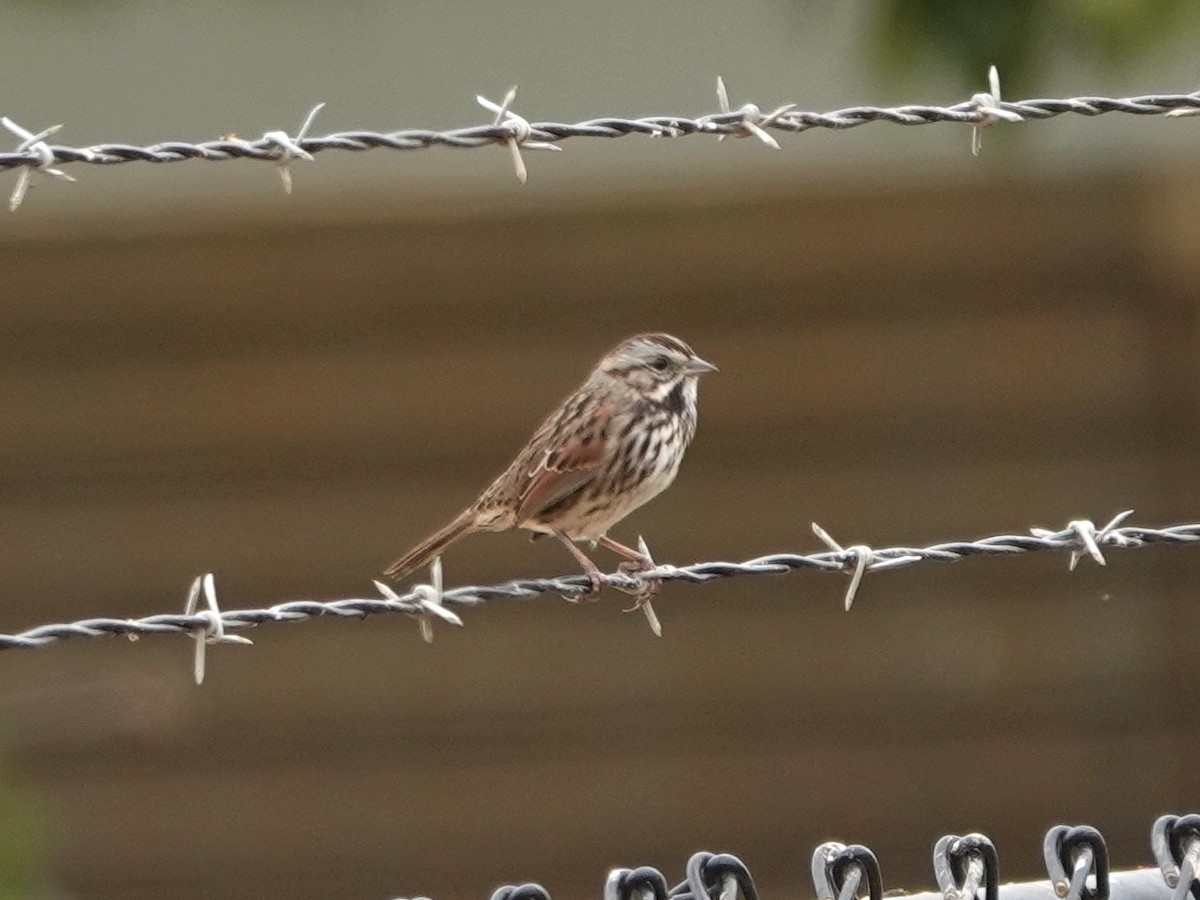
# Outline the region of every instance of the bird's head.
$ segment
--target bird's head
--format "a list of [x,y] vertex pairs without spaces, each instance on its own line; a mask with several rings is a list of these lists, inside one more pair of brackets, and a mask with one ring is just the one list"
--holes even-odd
[[624,341],[608,353],[597,367],[597,371],[625,383],[650,400],[669,405],[688,399],[694,404],[696,383],[699,376],[706,373],[717,371],[717,367],[701,358],[684,342],[670,335],[658,333],[636,335]]

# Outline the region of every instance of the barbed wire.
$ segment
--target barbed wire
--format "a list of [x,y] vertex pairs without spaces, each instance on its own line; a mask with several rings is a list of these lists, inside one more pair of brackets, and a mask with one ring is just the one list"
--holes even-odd
[[286,192],[293,188],[289,165],[296,159],[312,161],[316,154],[328,151],[417,150],[438,146],[465,149],[504,144],[510,151],[517,176],[524,183],[527,172],[521,153],[524,149],[561,150],[560,143],[571,138],[617,138],[636,134],[664,138],[703,135],[756,138],[773,149],[781,148],[770,132],[799,134],[813,129],[845,130],[876,122],[913,126],[950,122],[972,126],[972,152],[980,152],[980,129],[1001,121],[1039,121],[1070,114],[1091,117],[1112,113],[1140,116],[1180,116],[1200,114],[1200,92],[1153,94],[1122,98],[1088,97],[1002,101],[995,67],[989,72],[989,89],[955,105],[853,106],[827,112],[802,111],[792,102],[765,113],[754,102],[732,108],[723,80],[716,80],[719,111],[697,116],[669,115],[634,117],[607,116],[574,123],[534,122],[512,111],[517,89],[513,87],[499,105],[481,96],[475,100],[495,116],[490,123],[441,131],[416,128],[391,131],[349,130],[311,137],[308,133],[324,104],[315,105],[296,134],[274,129],[253,140],[229,136],[207,141],[168,141],[146,146],[117,142],[78,147],[47,143],[46,139],[62,128],[60,124],[34,133],[5,117],[0,122],[20,141],[14,151],[0,154],[0,170],[20,169],[20,175],[9,204],[14,211],[22,202],[34,172],[71,181],[75,178],[55,167],[70,164],[113,165],[136,162],[169,163],[190,160],[220,161],[248,159],[276,164]]
[[[186,634],[196,639],[195,673],[197,682],[203,681],[205,645],[215,643],[249,643],[248,639],[228,633],[268,623],[297,622],[319,617],[359,619],[386,613],[401,613],[418,619],[425,641],[433,640],[432,623],[437,620],[460,626],[463,619],[449,608],[471,608],[490,602],[531,598],[546,593],[559,593],[572,600],[588,593],[593,585],[586,575],[521,579],[493,585],[443,589],[440,559],[433,562],[431,584],[418,584],[402,594],[380,580],[374,583],[381,596],[330,600],[294,600],[266,608],[220,610],[212,573],[199,577],[191,584],[183,614],[159,614],[138,618],[91,618],[65,624],[48,624],[11,634],[0,634],[0,650],[41,648],[72,638],[95,638],[123,635],[131,639],[158,634]],[[1070,570],[1085,556],[1104,566],[1106,548],[1135,548],[1158,544],[1192,544],[1200,542],[1200,523],[1155,527],[1124,525],[1133,510],[1126,510],[1099,528],[1090,520],[1073,520],[1060,530],[1033,528],[1029,534],[1004,534],[973,540],[959,540],[918,547],[872,548],[864,544],[843,547],[814,522],[813,530],[831,549],[815,553],[779,553],[739,562],[711,561],[682,566],[659,564],[639,573],[620,571],[602,576],[607,586],[640,597],[638,603],[656,634],[662,634],[657,617],[644,593],[647,583],[677,581],[700,584],[733,577],[785,574],[803,569],[846,573],[852,577],[843,602],[849,611],[865,574],[926,563],[959,561],[976,556],[1012,556],[1048,551],[1068,553]],[[203,595],[205,609],[197,609]]]

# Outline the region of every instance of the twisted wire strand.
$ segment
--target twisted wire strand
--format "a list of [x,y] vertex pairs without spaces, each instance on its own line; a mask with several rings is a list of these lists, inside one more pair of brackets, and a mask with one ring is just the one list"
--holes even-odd
[[1176,111],[1200,110],[1200,91],[1186,94],[1155,94],[1125,98],[1088,97],[1010,101],[984,105],[975,99],[947,107],[911,105],[890,108],[858,106],[822,113],[783,108],[765,116],[753,105],[701,116],[606,117],[575,123],[530,122],[520,119],[448,130],[404,129],[385,133],[366,130],[353,130],[291,140],[283,147],[276,131],[253,140],[230,138],[198,142],[170,141],[147,146],[108,142],[83,148],[32,141],[27,148],[0,154],[0,171],[25,167],[45,169],[53,165],[75,163],[110,165],[134,162],[168,163],[189,160],[223,161],[238,158],[274,162],[289,161],[296,149],[311,155],[330,150],[360,152],[377,149],[416,150],[437,146],[464,149],[514,142],[530,146],[553,144],[572,138],[616,138],[634,134],[667,137],[701,134],[721,136],[748,136],[760,130],[799,133],[818,128],[844,130],[875,122],[912,126],[948,122],[980,126],[992,123],[996,109],[1030,120],[1042,120],[1069,114],[1092,117],[1113,112],[1141,116],[1163,115]]
[[[1002,534],[975,540],[959,540],[918,547],[869,548],[861,545],[809,554],[779,553],[739,562],[710,561],[683,566],[660,565],[639,575],[617,572],[604,576],[609,587],[635,591],[647,578],[700,584],[738,576],[784,574],[802,569],[856,574],[931,562],[953,562],[980,555],[1013,556],[1043,551],[1069,552],[1073,563],[1085,554],[1103,563],[1102,548],[1133,548],[1159,544],[1192,544],[1200,542],[1200,522],[1162,527],[1116,526],[1128,513],[1124,513],[1101,529],[1087,521],[1074,521],[1061,531],[1038,529],[1027,535]],[[46,624],[15,634],[0,634],[0,650],[41,648],[70,638],[94,638],[117,635],[133,637],[156,634],[211,634],[248,628],[267,623],[297,622],[324,616],[357,619],[385,613],[398,613],[427,618],[430,587],[422,584],[394,597],[351,598],[328,601],[294,600],[267,608],[181,614],[158,614],[134,619],[94,618],[61,624]],[[591,584],[585,575],[563,577],[519,579],[495,585],[460,587],[440,592],[438,603],[446,607],[473,607],[493,601],[527,599],[546,593],[583,594]]]

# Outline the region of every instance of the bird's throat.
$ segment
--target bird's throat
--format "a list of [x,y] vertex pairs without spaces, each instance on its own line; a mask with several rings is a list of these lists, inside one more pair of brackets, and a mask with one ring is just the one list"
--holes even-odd
[[674,414],[683,414],[686,405],[685,388],[685,381],[680,378],[661,401],[664,408],[668,411]]

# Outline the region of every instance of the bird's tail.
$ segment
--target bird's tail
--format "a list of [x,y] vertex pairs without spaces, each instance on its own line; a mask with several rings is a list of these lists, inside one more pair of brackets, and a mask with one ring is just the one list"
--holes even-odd
[[449,523],[418,544],[394,562],[385,570],[385,574],[392,579],[402,578],[411,572],[428,564],[456,540],[476,530],[475,523],[475,512],[468,508]]

